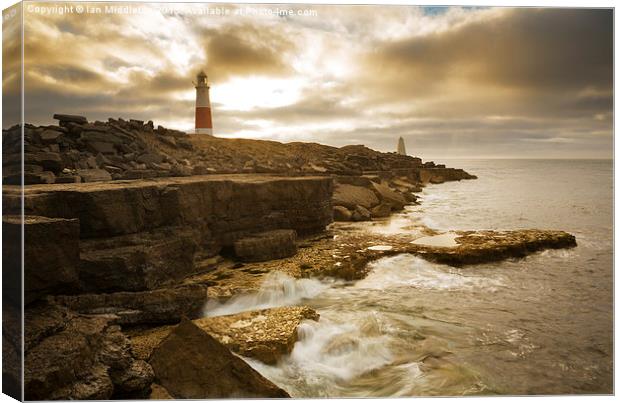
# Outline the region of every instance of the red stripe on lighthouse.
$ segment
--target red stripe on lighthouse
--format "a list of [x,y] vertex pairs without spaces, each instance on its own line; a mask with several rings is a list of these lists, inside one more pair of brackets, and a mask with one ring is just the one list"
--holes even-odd
[[201,129],[205,128],[208,129],[212,129],[212,124],[211,107],[196,107],[195,116],[195,129]]

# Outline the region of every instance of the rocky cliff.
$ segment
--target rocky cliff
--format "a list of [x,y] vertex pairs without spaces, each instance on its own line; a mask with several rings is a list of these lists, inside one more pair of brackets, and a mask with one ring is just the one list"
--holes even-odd
[[[240,269],[250,261],[268,271],[276,263],[300,254],[297,247],[309,236],[323,232],[332,221],[361,221],[385,217],[418,200],[415,193],[428,183],[475,178],[464,171],[426,163],[417,158],[375,151],[362,146],[333,147],[307,143],[289,143],[194,136],[136,120],[110,119],[106,122],[89,122],[83,116],[55,115],[59,125],[24,127],[24,188],[15,185],[21,183],[21,128],[3,129],[3,231],[6,239],[18,240],[24,224],[24,281],[27,331],[31,331],[26,348],[27,399],[60,399],[162,396],[203,397],[237,393],[241,396],[284,397],[288,394],[261,377],[217,342],[219,332],[210,327],[213,338],[202,334],[187,323],[162,343],[151,365],[128,350],[125,332],[136,327],[168,326],[199,317],[214,280],[209,274],[217,270],[218,282],[242,273],[260,279],[264,273]],[[232,383],[201,380],[200,390],[192,390],[193,375],[188,373],[179,378],[177,369],[185,363],[172,358],[180,347],[202,353],[191,342],[199,339],[207,342],[223,365],[231,365],[237,371]],[[54,366],[60,355],[75,357],[80,364],[74,372],[66,365]],[[7,268],[4,278],[19,279],[19,266]],[[241,333],[230,346],[245,345]],[[287,331],[294,335],[298,321]],[[222,260],[233,263],[229,266],[218,265]]]

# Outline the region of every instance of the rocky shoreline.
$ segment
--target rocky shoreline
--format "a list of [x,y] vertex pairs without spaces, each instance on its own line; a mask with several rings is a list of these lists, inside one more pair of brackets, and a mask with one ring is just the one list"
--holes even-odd
[[[410,253],[437,263],[458,266],[522,257],[544,249],[576,246],[575,236],[559,231],[530,230],[510,231],[463,231],[441,234],[423,226],[405,234],[386,235],[365,231],[363,221],[387,220],[389,216],[419,202],[417,194],[426,184],[476,178],[467,172],[393,153],[381,153],[362,146],[333,147],[307,143],[284,143],[194,136],[135,120],[111,119],[106,122],[89,122],[81,116],[56,115],[58,126],[25,126],[25,188],[16,185],[18,129],[3,130],[3,236],[15,240],[23,224],[19,214],[24,208],[26,332],[25,399],[288,397],[288,393],[261,376],[237,355],[272,364],[292,350],[302,320],[320,320],[318,313],[307,307],[284,307],[205,318],[205,303],[258,292],[266,277],[278,271],[293,278],[334,277],[350,280],[364,278],[370,261],[394,254]],[[18,277],[19,265],[5,264],[5,277]],[[5,378],[18,377],[5,368]]]

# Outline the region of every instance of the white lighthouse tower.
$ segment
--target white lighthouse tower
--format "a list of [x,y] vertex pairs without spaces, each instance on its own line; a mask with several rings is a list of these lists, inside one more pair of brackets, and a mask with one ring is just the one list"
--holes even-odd
[[196,92],[195,119],[195,134],[204,134],[212,136],[213,132],[211,109],[209,93],[209,87],[206,74],[202,70],[197,76],[195,84]]

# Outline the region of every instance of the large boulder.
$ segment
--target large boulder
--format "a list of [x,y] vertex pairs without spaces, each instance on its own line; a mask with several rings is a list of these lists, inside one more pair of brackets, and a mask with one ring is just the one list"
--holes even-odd
[[[7,244],[18,246],[20,243],[15,241],[21,237],[21,229],[23,224],[25,244],[23,249],[24,263],[24,302],[28,304],[46,295],[74,292],[78,285],[79,247],[79,222],[75,219],[63,219],[32,216],[27,216],[23,218],[19,216],[3,216],[3,231]],[[17,272],[12,281],[19,281],[19,276]]]
[[[303,306],[283,307],[244,312],[230,315],[200,318],[192,322],[208,333],[232,351],[240,355],[257,359],[268,364],[274,364],[284,355],[289,354],[298,338],[298,326],[305,320],[318,320],[319,314],[311,308]],[[134,356],[147,361],[151,356],[153,351],[174,328],[174,326],[164,326],[156,328],[135,331],[130,335]]]
[[49,171],[57,173],[61,171],[64,166],[60,154],[53,152],[42,152],[37,154],[37,158],[39,162],[43,169]]
[[372,215],[370,211],[364,207],[359,205],[355,207],[355,208],[352,215],[352,220],[355,221],[367,221],[371,220]]
[[81,178],[83,182],[93,182],[108,181],[112,180],[110,173],[105,170],[101,169],[78,169],[78,174]]
[[288,393],[275,385],[261,375],[241,359],[237,357],[218,341],[189,320],[183,320],[154,351],[149,362],[153,369],[157,380],[174,398],[187,399],[258,398],[285,398],[290,397]]
[[343,206],[334,206],[333,209],[333,213],[334,221],[351,221],[352,219],[352,213],[350,210]]
[[344,184],[335,184],[333,196],[333,204],[336,205],[343,206],[349,209],[354,210],[358,205],[368,209],[373,207],[379,203],[379,200],[373,191],[366,187]]
[[402,210],[407,203],[407,201],[403,195],[395,191],[385,184],[381,183],[374,183],[374,181],[372,185],[375,193],[381,200],[381,202],[387,204],[394,210]]
[[64,114],[54,114],[53,117],[54,119],[59,120],[61,125],[64,123],[68,123],[70,122],[80,124],[84,124],[88,123],[87,118],[83,116]]
[[264,310],[244,312],[239,314],[204,318],[193,321],[196,325],[223,343],[234,352],[244,356],[254,358],[268,364],[275,364],[281,356],[289,354],[298,338],[298,328],[303,320],[319,320],[319,314],[311,308],[303,306],[283,307]]
[[387,217],[390,215],[392,209],[390,205],[384,202],[376,206],[371,209],[371,213],[372,217],[380,218]]
[[292,256],[297,253],[296,238],[296,232],[293,230],[276,230],[259,233],[235,241],[234,246],[235,255],[241,260],[249,262],[257,262],[283,258]]
[[164,157],[162,155],[154,153],[146,153],[141,155],[135,160],[140,163],[160,163],[164,161]]
[[149,400],[170,400],[174,399],[164,387],[158,384],[155,383],[151,385],[151,392],[149,396]]
[[79,315],[63,308],[51,305],[41,305],[25,311],[25,350],[24,387],[26,400],[85,400],[90,399],[107,400],[113,397],[140,398],[148,395],[150,385],[153,381],[153,371],[147,363],[133,358],[130,343],[119,327],[111,324],[112,317],[104,315],[94,316]]
[[60,131],[48,129],[40,133],[39,136],[41,140],[44,144],[53,144],[58,143],[63,134],[61,131]]

